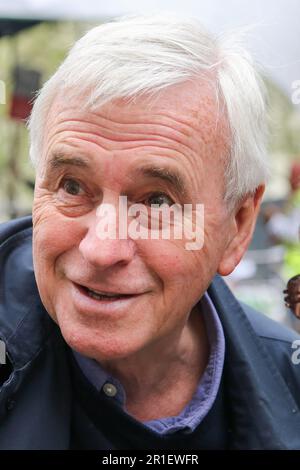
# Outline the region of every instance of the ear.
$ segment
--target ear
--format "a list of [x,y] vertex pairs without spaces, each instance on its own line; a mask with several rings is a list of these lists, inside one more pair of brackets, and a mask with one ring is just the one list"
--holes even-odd
[[230,215],[231,221],[231,233],[224,253],[218,267],[218,273],[223,276],[229,275],[233,271],[240,261],[246,250],[251,240],[254,231],[255,225],[259,211],[262,198],[265,189],[265,185],[260,185],[253,194],[246,196],[232,212]]

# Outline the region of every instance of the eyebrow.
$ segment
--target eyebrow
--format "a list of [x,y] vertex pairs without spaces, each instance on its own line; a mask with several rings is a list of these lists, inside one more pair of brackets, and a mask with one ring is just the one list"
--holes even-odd
[[139,176],[149,177],[152,178],[156,178],[164,181],[171,185],[178,193],[183,195],[187,194],[187,185],[184,179],[179,172],[173,169],[153,166],[143,166],[134,171]]
[[49,171],[50,170],[56,170],[61,168],[65,166],[73,166],[86,168],[90,167],[89,160],[79,156],[72,156],[68,157],[61,153],[56,153],[54,154],[53,154],[49,161],[47,166]]
[[[148,165],[138,168],[133,172],[138,176],[153,178],[159,179],[169,184],[180,194],[185,195],[188,193],[187,189],[187,185],[185,180],[179,172],[173,169],[169,168],[159,167],[151,165]],[[72,166],[84,168],[89,168],[90,164],[89,159],[79,156],[67,156],[61,153],[54,153],[51,157],[49,161],[47,166],[48,170],[56,170],[66,166]]]

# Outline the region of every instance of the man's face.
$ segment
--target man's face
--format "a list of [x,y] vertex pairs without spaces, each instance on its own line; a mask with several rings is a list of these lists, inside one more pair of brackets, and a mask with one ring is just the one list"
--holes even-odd
[[[82,353],[100,360],[129,357],[181,332],[193,307],[204,293],[225,255],[226,248],[234,233],[233,219],[229,216],[223,201],[224,187],[224,157],[228,150],[226,125],[222,117],[217,118],[217,106],[208,85],[189,83],[168,88],[150,107],[145,99],[140,98],[130,105],[123,100],[108,104],[95,111],[82,110],[80,102],[72,103],[64,96],[57,97],[50,111],[45,132],[43,150],[37,176],[33,214],[34,226],[34,259],[35,273],[41,298],[49,314],[58,324],[67,343]],[[203,249],[190,251],[185,248],[186,240],[116,239],[99,240],[96,230],[99,220],[96,214],[97,208],[103,203],[109,203],[117,208],[119,195],[126,195],[130,204],[139,202],[147,205],[161,203],[204,204],[205,216]],[[185,187],[185,192],[177,189],[173,179],[161,177],[162,169],[177,173]],[[100,292],[128,294],[118,300],[98,297],[87,289]]]

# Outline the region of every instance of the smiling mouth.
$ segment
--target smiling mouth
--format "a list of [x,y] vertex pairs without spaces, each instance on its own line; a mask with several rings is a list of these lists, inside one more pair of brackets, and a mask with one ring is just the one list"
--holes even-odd
[[80,292],[89,297],[95,300],[101,301],[112,302],[118,300],[136,297],[141,294],[123,294],[111,292],[99,291],[93,290],[85,286],[77,284],[75,284],[76,286],[80,291]]

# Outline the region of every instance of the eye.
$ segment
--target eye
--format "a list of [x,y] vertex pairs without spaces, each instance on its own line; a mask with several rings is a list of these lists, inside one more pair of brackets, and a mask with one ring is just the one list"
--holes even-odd
[[71,195],[76,196],[80,195],[81,191],[83,191],[83,190],[80,183],[77,181],[73,179],[65,179],[62,184],[62,188],[66,193]]
[[170,206],[174,204],[174,201],[167,195],[163,193],[156,193],[147,198],[146,202],[150,205],[156,205],[160,206],[164,204],[166,204]]
[[73,178],[73,176],[69,176],[65,175],[60,181],[56,190],[55,197],[55,201],[58,210],[68,217],[75,217],[83,215],[90,211],[94,207],[95,201],[95,194],[80,180]]

